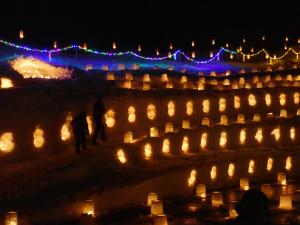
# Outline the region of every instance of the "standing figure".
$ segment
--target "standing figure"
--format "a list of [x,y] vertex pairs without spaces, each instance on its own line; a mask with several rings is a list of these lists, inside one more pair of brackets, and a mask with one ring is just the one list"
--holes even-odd
[[84,149],[86,148],[86,135],[88,135],[89,134],[87,121],[86,120],[86,113],[84,112],[82,112],[76,116],[71,122],[72,130],[74,136],[75,144],[75,149],[77,154],[81,154],[81,146],[83,150]]
[[103,141],[107,140],[105,133],[105,128],[103,122],[103,117],[106,111],[101,97],[95,103],[93,107],[93,120],[95,127],[92,142],[93,145],[97,144],[97,139],[100,132],[101,141]]

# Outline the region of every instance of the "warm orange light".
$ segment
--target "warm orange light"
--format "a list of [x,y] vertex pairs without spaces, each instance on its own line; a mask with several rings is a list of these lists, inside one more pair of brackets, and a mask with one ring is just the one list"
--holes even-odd
[[263,139],[263,129],[262,128],[258,128],[256,134],[255,135],[255,139],[256,139],[258,143],[261,143]]
[[13,211],[9,211],[11,212],[7,212],[5,216],[5,225],[18,225],[18,221],[17,212]]
[[210,126],[210,121],[208,117],[204,117],[202,120],[202,125],[206,126]]
[[234,175],[235,167],[233,163],[230,163],[228,167],[228,171],[227,172],[229,177],[232,178]]
[[277,178],[277,183],[281,185],[286,185],[287,184],[286,179],[286,174],[284,173],[278,173]]
[[207,141],[208,135],[205,131],[205,133],[202,133],[200,143],[200,145],[202,149],[206,148],[207,144]]
[[11,132],[7,132],[3,134],[0,137],[0,151],[4,152],[2,153],[7,153],[11,152],[14,148],[15,144],[14,145],[14,140],[13,133]]
[[279,141],[280,137],[280,127],[277,127],[271,131],[271,135],[273,135],[277,143]]
[[91,200],[87,200],[83,203],[82,210],[82,214],[85,214],[90,215],[94,217],[95,215],[94,206],[94,202]]
[[166,123],[165,128],[165,133],[174,132],[174,127],[172,123]]
[[272,171],[273,165],[273,160],[274,162],[273,158],[268,158],[267,163],[267,171],[270,171],[268,172]]
[[183,120],[182,123],[182,128],[185,129],[190,129],[191,128],[190,123],[190,121],[188,120]]
[[147,115],[148,119],[153,120],[156,118],[156,108],[154,104],[149,104],[147,107]]
[[255,113],[253,116],[253,121],[256,122],[260,122],[261,121],[261,117],[259,113]]
[[239,138],[240,140],[240,144],[243,144],[241,145],[245,144],[246,140],[246,128],[242,128],[244,129],[241,129]]
[[239,109],[241,105],[240,102],[240,97],[236,96],[234,96],[234,107],[235,109]]
[[123,164],[125,164],[127,161],[126,155],[123,149],[119,149],[117,152],[117,157],[119,161]]
[[238,114],[237,117],[237,121],[235,122],[240,123],[244,123],[245,122],[245,118],[244,114]]
[[151,127],[150,130],[150,137],[158,137],[159,136],[158,129],[155,127]]
[[244,177],[240,178],[240,189],[242,190],[246,190],[244,191],[249,190],[249,179],[247,177]]
[[186,114],[190,116],[193,114],[193,102],[192,101],[188,101],[186,104]]
[[293,96],[294,100],[294,104],[298,105],[300,102],[300,96],[299,92],[295,92]]
[[144,156],[146,160],[147,160],[151,159],[152,153],[152,148],[151,144],[147,143],[144,147]]
[[0,77],[0,87],[1,89],[5,89],[14,87],[13,83],[11,79],[2,77],[1,79]]
[[223,205],[223,196],[221,192],[215,191],[213,192],[212,193],[212,206],[219,207],[221,205]]
[[225,146],[226,148],[227,140],[227,134],[224,130],[222,133],[221,131],[219,143],[220,147],[224,148]]
[[40,148],[43,147],[43,146],[45,142],[44,135],[44,131],[38,127],[37,126],[33,134],[33,143],[36,148]]
[[197,197],[206,198],[206,185],[204,184],[197,184],[196,189],[196,195]]
[[255,163],[252,159],[251,161],[250,159],[248,169],[248,173],[253,174],[254,172]]
[[134,106],[129,106],[128,111],[128,122],[130,123],[134,123],[136,120],[136,114],[135,113],[136,111]]
[[286,95],[283,93],[281,93],[279,97],[279,101],[281,106],[284,106],[286,103]]
[[115,120],[115,114],[114,110],[110,109],[106,112],[106,113],[104,117],[105,117],[105,120],[107,127],[111,128],[115,126],[116,121]]
[[189,149],[189,140],[187,136],[184,136],[181,147],[181,149],[184,153],[188,153]]
[[149,193],[147,199],[147,206],[151,206],[153,200],[158,200],[158,196],[157,193]]
[[73,118],[71,114],[69,114],[66,119],[66,120],[61,129],[61,139],[64,141],[69,140],[71,137],[71,122]]
[[220,120],[220,124],[224,125],[228,125],[228,117],[225,115],[221,115]]
[[282,193],[284,194],[280,194],[280,198],[279,207],[281,209],[291,209],[293,208],[292,201],[292,195],[288,193]]
[[210,174],[211,179],[214,180],[216,179],[217,175],[217,167],[216,166],[212,166]]
[[272,98],[270,94],[266,94],[265,97],[265,101],[267,106],[270,106],[272,102]]
[[168,140],[167,138],[163,140],[162,152],[165,154],[169,154],[170,152],[170,143],[169,138]]
[[209,99],[204,99],[206,100],[203,100],[202,104],[202,108],[204,113],[209,113],[210,109],[210,103]]
[[155,216],[155,215],[159,215],[163,214],[163,202],[160,200],[152,200],[151,205],[151,214]]
[[168,82],[168,75],[165,73],[161,75],[161,81],[164,82]]
[[289,170],[287,171],[291,170],[292,166],[292,157],[290,156],[288,156],[286,160],[286,165],[285,166],[286,170]]
[[291,127],[290,132],[290,137],[292,141],[294,141],[296,136],[296,131],[295,127]]
[[116,42],[114,42],[112,43],[112,47],[115,51],[117,47]]
[[188,186],[191,187],[195,185],[197,172],[196,170],[192,170],[188,179]]
[[252,107],[256,105],[256,98],[254,94],[250,94],[248,97],[248,102],[251,107],[252,105]]
[[24,34],[23,30],[20,30],[19,33],[19,37],[21,40],[24,39]]
[[129,131],[127,132],[125,132],[124,135],[124,143],[133,143],[133,133]]
[[219,110],[220,112],[224,112],[226,109],[226,99],[224,98],[220,98],[219,101]]

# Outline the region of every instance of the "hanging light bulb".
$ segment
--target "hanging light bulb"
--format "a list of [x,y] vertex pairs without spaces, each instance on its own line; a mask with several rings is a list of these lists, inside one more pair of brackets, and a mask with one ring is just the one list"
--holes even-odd
[[193,60],[196,56],[195,52],[193,50],[192,55]]
[[244,37],[242,41],[244,42],[242,43],[246,43],[246,39]]
[[215,45],[216,41],[215,43],[215,39],[212,39],[212,43],[211,41],[212,45]]
[[262,37],[263,42],[264,41],[265,41],[266,38],[264,34]]
[[138,52],[141,52],[142,48],[141,50],[141,45],[138,45]]
[[289,39],[286,35],[285,40],[287,43]]
[[227,42],[225,46],[227,48],[229,48],[229,44]]
[[24,39],[24,34],[23,30],[20,30],[19,33],[19,37],[21,40]]
[[252,46],[251,51],[252,54],[254,52],[254,48]]
[[287,50],[288,46],[287,48],[287,45],[284,45],[284,50]]
[[57,48],[57,43],[58,42],[54,41],[53,46],[55,48]]
[[117,47],[116,45],[116,42],[114,42],[112,43],[112,47],[115,51]]
[[191,44],[192,47],[195,47],[195,41],[192,41]]

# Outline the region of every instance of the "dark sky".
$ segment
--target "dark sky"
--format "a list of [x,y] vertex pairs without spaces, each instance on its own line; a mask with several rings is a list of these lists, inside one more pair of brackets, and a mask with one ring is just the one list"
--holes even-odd
[[195,40],[201,48],[207,48],[211,38],[215,37],[219,44],[228,43],[238,45],[245,36],[251,45],[259,44],[258,39],[265,33],[270,46],[282,44],[285,36],[289,35],[290,39],[295,42],[300,35],[300,9],[294,1],[262,1],[252,1],[248,0],[238,1],[172,0],[141,0],[137,1],[123,0],[93,0],[75,0],[71,1],[63,0],[45,0],[35,1],[1,0],[0,38],[11,40],[17,40],[18,31],[23,28],[26,36],[24,43],[36,46],[51,46],[54,39],[60,44],[88,42],[89,46],[105,49],[111,48],[111,43],[114,39],[122,49],[133,49],[141,42],[143,49],[167,48],[169,42],[173,42],[175,47],[188,48],[191,40]]

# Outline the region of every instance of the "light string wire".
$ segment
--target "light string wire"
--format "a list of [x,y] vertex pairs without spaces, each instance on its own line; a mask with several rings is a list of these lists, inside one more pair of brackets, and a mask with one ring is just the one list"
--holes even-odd
[[51,60],[52,54],[70,50],[73,49],[77,49],[93,54],[101,55],[106,56],[118,56],[131,55],[135,57],[147,60],[156,61],[164,60],[172,58],[177,59],[179,53],[181,55],[186,59],[197,64],[203,64],[211,62],[219,58],[223,52],[234,54],[240,54],[244,57],[248,58],[259,55],[259,54],[264,53],[268,59],[273,60],[278,60],[282,59],[290,52],[294,53],[298,57],[299,52],[290,47],[285,53],[278,57],[271,57],[268,51],[264,49],[264,48],[257,52],[252,54],[247,54],[241,51],[237,50],[238,51],[231,50],[227,48],[221,47],[210,59],[198,61],[188,56],[187,54],[180,50],[178,50],[171,54],[167,56],[157,57],[146,57],[136,53],[132,51],[120,52],[104,52],[91,49],[83,47],[79,45],[70,45],[63,48],[43,49],[33,48],[17,44],[0,39],[0,43],[7,46],[28,51],[43,53],[47,53],[49,57],[49,60]]

